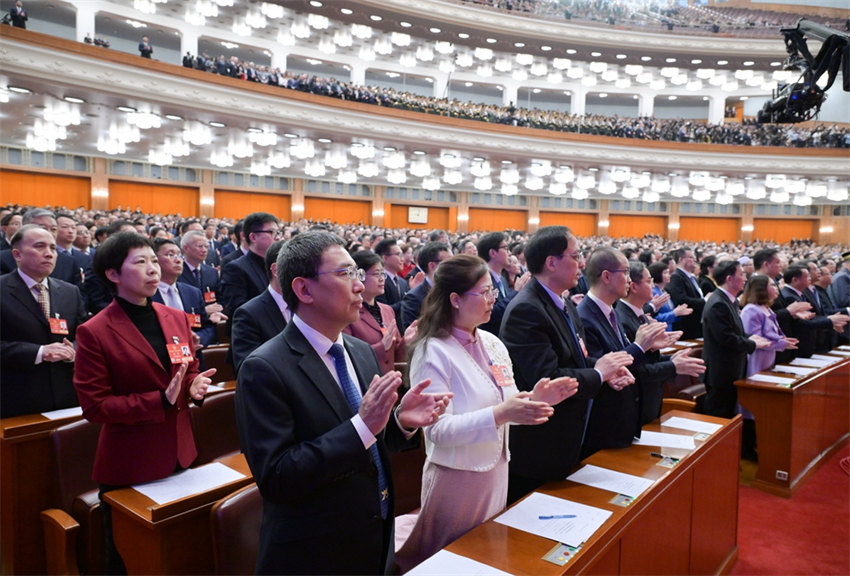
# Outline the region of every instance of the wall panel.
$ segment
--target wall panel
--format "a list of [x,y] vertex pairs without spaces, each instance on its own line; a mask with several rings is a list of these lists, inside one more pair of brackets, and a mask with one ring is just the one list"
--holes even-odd
[[268,212],[285,221],[291,220],[291,196],[279,194],[267,194],[251,192],[242,192],[218,190],[215,193],[215,209],[214,213],[216,218],[231,218],[235,220],[240,219],[253,212]]
[[194,187],[177,186],[126,181],[110,180],[109,185],[109,209],[114,209],[120,206],[124,209],[134,210],[138,207],[142,212],[170,214],[179,213],[184,216],[196,216],[200,214],[199,203],[199,189]]
[[666,216],[631,215],[611,214],[609,217],[608,235],[612,237],[642,237],[647,234],[666,236],[667,231],[666,226]]
[[78,177],[32,172],[26,172],[10,170],[0,170],[0,202],[4,205],[8,203],[33,206],[55,208],[64,206],[69,209],[75,209],[82,206],[88,210],[91,206],[90,198],[91,192],[91,180],[87,177]]
[[679,220],[680,227],[678,235],[679,240],[722,242],[733,242],[738,240],[741,236],[740,228],[741,224],[738,218],[681,217]]
[[814,238],[816,235],[818,224],[818,220],[798,219],[780,219],[754,218],[753,223],[754,228],[752,236],[753,239],[770,240],[781,243],[789,242],[793,238],[799,239]]
[[540,227],[559,225],[569,227],[574,235],[584,237],[596,235],[597,215],[592,213],[541,212],[539,213],[540,223]]
[[366,225],[370,224],[372,205],[371,201],[342,200],[332,198],[305,197],[304,206],[304,217],[318,221],[327,219],[332,222],[345,225],[362,223]]
[[468,230],[488,232],[494,231],[515,230],[526,231],[528,226],[527,222],[528,218],[526,211],[518,210],[506,210],[483,208],[476,208],[470,207],[468,211],[469,217],[468,226]]

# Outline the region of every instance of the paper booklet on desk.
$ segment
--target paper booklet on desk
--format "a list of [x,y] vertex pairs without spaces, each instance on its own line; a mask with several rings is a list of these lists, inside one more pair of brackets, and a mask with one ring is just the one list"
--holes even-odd
[[494,519],[495,522],[575,547],[579,546],[592,536],[612,514],[611,512],[549,495],[535,492]]
[[214,462],[197,468],[184,470],[164,479],[132,486],[136,490],[160,505],[212,489],[245,477],[243,474],[221,463]]
[[660,422],[663,427],[671,427],[710,435],[722,428],[722,425],[683,417],[673,416],[664,421]]
[[761,382],[770,383],[789,386],[795,382],[797,378],[788,378],[769,375],[765,374],[758,373],[751,375],[746,378],[753,381]]
[[70,408],[57,410],[41,413],[42,416],[50,420],[56,420],[76,416],[82,416],[82,408],[78,406]]
[[640,438],[633,441],[634,445],[665,447],[692,450],[696,447],[692,436],[648,431],[642,431]]
[[806,376],[817,371],[819,369],[815,367],[805,366],[777,365],[775,365],[772,370],[776,372],[788,373],[793,374],[799,376]]
[[651,486],[655,481],[640,477],[607,469],[593,465],[586,465],[566,478],[568,480],[605,490],[635,498]]
[[448,574],[460,576],[511,576],[508,573],[479,562],[445,550],[441,550],[406,573],[412,576],[444,576]]
[[841,360],[833,356],[817,355],[813,355],[809,358],[795,358],[790,363],[791,365],[800,366],[813,367],[818,368],[826,366]]

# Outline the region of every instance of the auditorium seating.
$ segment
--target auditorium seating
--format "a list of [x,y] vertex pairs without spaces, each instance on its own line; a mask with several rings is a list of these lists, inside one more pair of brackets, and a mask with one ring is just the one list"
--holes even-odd
[[204,363],[206,369],[215,368],[217,371],[213,378],[213,383],[220,382],[236,381],[236,376],[232,365],[226,361],[229,344],[210,345],[201,350]]
[[[210,513],[214,558],[216,574],[227,575],[253,574],[257,559],[262,512],[262,500],[256,483],[252,483],[216,503],[212,508]],[[327,553],[333,553],[331,548]]]
[[41,515],[46,547],[47,574],[76,574],[80,573],[101,574],[103,566],[103,533],[97,483],[92,479],[92,472],[101,424],[80,420],[55,429],[51,434],[54,468],[54,500],[56,508],[43,511]]
[[229,390],[222,392],[207,395],[201,407],[192,405],[189,412],[196,446],[199,455],[192,466],[199,466],[213,461],[219,458],[239,453],[239,442],[235,411],[235,391]]

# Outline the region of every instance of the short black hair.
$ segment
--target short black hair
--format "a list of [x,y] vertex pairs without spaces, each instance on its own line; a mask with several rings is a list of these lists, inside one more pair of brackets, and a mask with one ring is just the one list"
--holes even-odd
[[23,216],[18,212],[11,212],[3,216],[3,217],[0,221],[0,225],[4,226],[8,226],[11,221],[12,218],[16,216]]
[[272,279],[271,265],[277,261],[277,258],[281,248],[286,241],[284,240],[279,240],[270,245],[264,258],[264,264],[267,277],[270,283]]
[[565,226],[547,226],[539,229],[531,237],[525,247],[525,254],[528,270],[533,274],[537,274],[542,273],[546,259],[550,256],[560,256],[568,248],[569,238],[573,236],[571,230]]
[[[167,238],[152,238],[154,252],[157,253],[162,246],[166,244],[172,244],[176,246],[180,249],[180,247],[173,239]],[[182,249],[181,252],[182,255]]]
[[120,270],[131,249],[148,247],[155,251],[153,244],[150,239],[135,232],[124,231],[110,235],[96,250],[92,265],[94,272],[115,292],[115,285],[106,277],[106,270]]
[[396,238],[385,238],[381,240],[373,247],[374,253],[382,257],[390,254],[391,247],[398,245]]
[[367,271],[377,264],[382,264],[382,259],[378,255],[367,250],[362,250],[353,254],[352,257],[357,268]]
[[272,214],[264,212],[255,212],[246,216],[243,222],[243,233],[250,245],[250,234],[261,230],[265,224],[270,222],[279,223],[279,220]]
[[478,256],[487,262],[491,261],[490,260],[489,250],[498,250],[502,243],[507,241],[507,237],[504,233],[496,231],[485,234],[480,237],[476,245]]
[[715,264],[713,272],[714,279],[719,286],[725,285],[727,277],[734,275],[739,267],[740,269],[740,263],[736,260],[723,260]]
[[766,248],[757,251],[753,256],[753,263],[755,270],[760,270],[764,264],[772,260],[774,256],[778,253],[778,250],[773,248]]
[[790,285],[793,280],[803,275],[803,271],[807,272],[809,268],[797,265],[793,265],[788,267],[785,271],[783,275],[783,279],[786,285]]
[[437,261],[438,253],[445,251],[451,253],[451,249],[446,243],[438,242],[429,242],[423,246],[419,252],[417,263],[424,273],[428,274],[428,267],[429,263]]
[[292,311],[296,312],[300,302],[292,289],[292,282],[297,278],[315,278],[321,263],[323,253],[330,247],[336,245],[345,250],[345,243],[343,239],[329,232],[316,230],[301,233],[284,244],[281,248],[276,261],[278,279],[284,300]]
[[663,274],[664,270],[669,269],[669,265],[662,262],[656,262],[649,265],[648,269],[653,280],[657,284],[661,284],[663,281]]

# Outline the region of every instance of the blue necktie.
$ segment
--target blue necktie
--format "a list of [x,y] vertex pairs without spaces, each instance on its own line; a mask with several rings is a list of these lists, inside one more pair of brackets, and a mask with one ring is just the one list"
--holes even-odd
[[612,308],[609,314],[608,319],[611,326],[621,346],[621,348],[625,348],[625,343],[623,338],[620,332],[616,317],[615,311]]
[[495,282],[496,287],[499,291],[500,297],[504,298],[506,296],[502,281],[498,278],[495,278]]
[[583,351],[577,335],[576,329],[572,319],[568,311],[566,304],[562,310],[568,326],[579,357],[579,363],[581,368],[587,367]]
[[197,286],[200,287],[201,283],[200,278],[200,267],[199,267],[195,269],[194,268],[193,273],[194,278]]
[[[354,413],[358,412],[361,402],[361,397],[357,389],[348,372],[343,349],[340,344],[334,342],[329,351],[334,360],[335,367],[340,383],[343,392],[347,401]],[[377,442],[372,444],[369,450],[377,469],[378,477],[380,506],[382,518],[386,519],[388,512],[388,483],[381,463]]]

